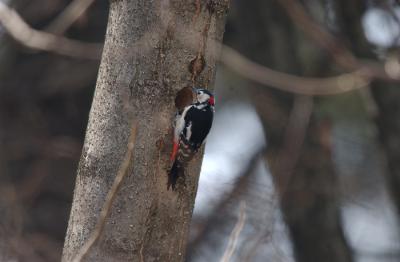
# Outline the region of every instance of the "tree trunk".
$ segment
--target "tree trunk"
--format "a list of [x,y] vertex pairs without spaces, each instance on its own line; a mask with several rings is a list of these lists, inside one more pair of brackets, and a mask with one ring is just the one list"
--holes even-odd
[[[291,172],[284,167],[279,168],[281,172],[274,174],[276,183],[280,184],[281,180],[288,180],[283,182],[283,186],[280,190],[281,198],[281,206],[292,238],[295,245],[295,255],[298,262],[314,262],[312,261],[338,262],[353,261],[351,249],[348,245],[344,235],[340,213],[340,208],[338,184],[338,179],[335,173],[329,146],[324,145],[324,141],[326,129],[323,123],[316,121],[312,119],[298,160],[292,174],[284,173]],[[289,163],[281,162],[281,166]]]
[[400,141],[400,118],[399,120],[400,110],[399,104],[400,98],[400,92],[398,84],[387,84],[380,82],[376,82],[372,91],[373,96],[379,109],[379,114],[376,118],[376,122],[379,132],[379,137],[386,155],[389,171],[387,175],[387,184],[391,192],[392,198],[396,207],[398,216],[400,217],[400,147],[399,149]]
[[[293,100],[313,98],[295,98],[291,95],[262,87],[255,84],[249,84],[248,88],[254,105],[259,115],[266,133],[267,147],[267,154],[271,157],[268,161],[280,199],[281,208],[292,240],[296,260],[300,262],[305,261],[352,261],[351,251],[344,236],[340,215],[337,190],[338,181],[334,171],[330,152],[319,138],[321,134],[319,119],[311,117],[310,121],[311,129],[307,126],[300,128],[303,124],[298,112],[294,112],[297,124],[287,127],[291,117],[289,113],[292,107]],[[278,70],[298,74],[316,74],[329,69],[322,65],[325,61],[324,56],[315,49],[311,43],[302,38],[302,34],[296,31],[295,25],[288,17],[285,10],[275,1],[253,1],[252,4],[242,1],[236,1],[240,12],[236,25],[241,37],[245,36],[246,42],[233,39],[232,44],[238,46],[239,50],[254,60]],[[303,137],[299,137],[299,129],[307,132]],[[297,111],[304,111],[306,106],[298,106]],[[292,134],[288,137],[284,136],[289,130]]]
[[[176,92],[184,86],[193,85],[211,88],[215,77],[215,57],[212,51],[212,41],[220,42],[222,38],[228,1],[146,1],[122,0],[111,2],[107,34],[95,93],[92,106],[75,188],[74,198],[63,253],[63,261],[70,261],[89,237],[95,226],[99,212],[116,175],[127,148],[129,132],[132,124],[137,124],[137,134],[134,152],[129,169],[129,173],[117,195],[101,237],[97,244],[91,249],[87,257],[89,261],[183,261],[190,222],[196,193],[202,154],[193,159],[186,170],[185,181],[180,182],[176,191],[167,191],[167,172],[170,167],[169,155],[172,137],[171,126],[174,113],[174,99]],[[205,68],[199,66],[205,61]]]
[[[400,125],[400,117],[399,119],[400,109],[399,105],[400,97],[400,91],[398,83],[393,83],[376,80],[371,83],[371,93],[377,105],[379,113],[375,118],[375,122],[379,132],[379,138],[386,155],[388,165],[387,184],[390,191],[399,216],[400,216]],[[353,51],[356,55],[373,59],[377,59],[373,52],[373,48],[368,42],[364,34],[362,23],[362,17],[367,7],[365,1],[360,0],[356,1],[347,1],[344,0],[336,2],[336,11],[339,15],[338,18],[341,23],[341,29],[344,33],[346,38],[351,45]]]

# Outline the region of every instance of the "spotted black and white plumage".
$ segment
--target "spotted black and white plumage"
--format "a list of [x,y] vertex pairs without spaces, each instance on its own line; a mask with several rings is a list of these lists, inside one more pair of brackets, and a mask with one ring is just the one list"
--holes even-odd
[[171,186],[174,191],[178,177],[184,176],[184,169],[186,165],[193,157],[202,145],[210,130],[212,124],[214,112],[214,96],[210,91],[203,89],[194,89],[196,96],[196,101],[177,113],[175,120],[174,141],[174,148],[171,156],[171,160],[174,161],[173,165],[168,175],[168,183],[167,188],[169,189]]

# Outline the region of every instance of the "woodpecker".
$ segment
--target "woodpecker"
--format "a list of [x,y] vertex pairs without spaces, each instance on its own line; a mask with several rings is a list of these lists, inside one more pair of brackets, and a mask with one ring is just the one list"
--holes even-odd
[[201,89],[193,88],[193,92],[195,93],[195,101],[189,104],[181,110],[178,109],[174,124],[175,125],[174,134],[173,148],[171,156],[171,161],[173,161],[172,167],[168,174],[167,191],[171,186],[174,191],[178,177],[184,176],[184,170],[187,164],[193,157],[202,145],[210,130],[212,124],[214,112],[214,104],[215,102],[213,94],[209,91],[205,89]]

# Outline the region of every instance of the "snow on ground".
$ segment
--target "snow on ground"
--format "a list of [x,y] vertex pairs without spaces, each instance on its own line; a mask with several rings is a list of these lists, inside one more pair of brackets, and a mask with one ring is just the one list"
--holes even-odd
[[365,14],[362,20],[363,25],[367,39],[372,43],[376,45],[384,47],[388,47],[394,44],[394,43],[399,44],[400,26],[399,28],[398,20],[397,22],[393,16],[394,14],[397,18],[396,19],[400,19],[400,8],[393,8],[394,12],[393,15],[386,11],[382,9],[378,8],[370,8]]
[[379,149],[379,145],[374,142],[376,133],[367,131],[374,128],[366,122],[360,121],[350,121],[337,124],[333,131],[334,143],[334,161],[339,175],[343,185],[342,215],[345,233],[350,244],[357,255],[357,262],[386,262],[397,261],[400,254],[400,231],[398,227],[395,210],[389,195],[384,178],[385,170],[385,163],[380,154]]
[[[334,134],[334,161],[345,186],[343,194],[342,215],[345,233],[351,246],[355,251],[357,262],[394,262],[398,256],[400,239],[395,214],[382,177],[382,164],[377,156],[377,148],[369,141],[372,137],[365,137],[364,131],[356,131],[364,128],[358,124],[347,125],[335,127]],[[256,114],[250,106],[244,104],[232,106],[228,104],[224,108],[218,109],[212,130],[209,136],[199,184],[199,189],[195,206],[194,216],[206,216],[215,206],[224,194],[230,191],[238,175],[248,161],[251,154],[257,148],[265,145],[263,131]],[[265,230],[271,232],[270,238],[265,240],[254,261],[261,257],[279,257],[285,261],[292,261],[292,249],[282,217],[276,201],[269,201],[270,206],[265,206],[266,212],[259,213],[270,217],[259,220],[271,222],[263,228],[255,226],[248,220],[241,241],[249,240],[249,235]],[[260,190],[257,194],[273,199],[274,194],[271,179],[265,166],[259,163],[257,177],[254,182]]]
[[197,215],[201,213],[206,214],[211,211],[218,202],[222,195],[231,190],[235,180],[249,160],[252,153],[260,147],[265,145],[263,130],[256,113],[253,108],[245,104],[234,105],[230,104],[226,104],[222,109],[217,108],[213,126],[207,140],[206,148],[200,177],[198,193],[195,204],[194,214]]

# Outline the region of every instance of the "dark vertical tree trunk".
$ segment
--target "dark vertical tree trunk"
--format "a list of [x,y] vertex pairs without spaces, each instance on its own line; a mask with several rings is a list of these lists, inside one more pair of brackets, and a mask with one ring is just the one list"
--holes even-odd
[[[126,150],[131,123],[137,123],[137,135],[134,154],[128,175],[116,199],[99,242],[91,251],[88,257],[90,261],[182,261],[185,255],[185,248],[196,191],[202,154],[198,154],[186,170],[185,184],[179,183],[176,193],[166,189],[166,174],[170,166],[168,154],[171,148],[171,124],[174,112],[174,96],[181,87],[194,85],[212,89],[215,73],[215,61],[213,41],[221,42],[226,14],[229,1],[185,1],[181,0],[161,1],[146,1],[124,0],[111,2],[109,20],[105,44],[82,155],[79,167],[72,209],[63,254],[63,261],[70,261],[88,238],[94,227],[106,195],[116,175]],[[199,65],[205,60],[205,68]]]
[[[281,195],[281,205],[290,233],[295,245],[295,254],[298,261],[324,261],[328,262],[347,261],[352,261],[351,251],[344,236],[341,222],[338,183],[337,177],[334,171],[330,149],[323,142],[323,138],[325,134],[325,126],[318,121],[312,120],[309,128],[297,163],[292,174],[280,173],[279,171],[274,174],[276,183],[281,185],[280,180],[289,177],[288,181],[283,181],[283,186],[280,191]],[[276,165],[286,165],[289,163],[281,162]]]
[[399,119],[400,111],[400,92],[398,84],[392,84],[378,83],[373,83],[374,87],[372,91],[373,96],[379,109],[379,114],[376,118],[376,123],[379,130],[379,137],[385,151],[388,163],[389,171],[387,175],[387,183],[390,189],[393,200],[397,208],[398,215],[400,216],[400,117]]
[[[371,83],[371,92],[378,108],[378,115],[374,118],[379,131],[379,137],[387,158],[389,170],[387,177],[387,183],[390,190],[399,215],[400,215],[400,117],[400,91],[398,83],[385,82],[376,80]],[[372,47],[366,39],[362,25],[362,17],[366,9],[366,2],[361,0],[355,1],[347,1],[343,0],[337,2],[336,7],[337,18],[345,37],[355,54],[359,56],[374,59],[376,58],[372,51]]]
[[[287,142],[283,136],[287,131],[287,127],[293,102],[293,96],[251,84],[251,92],[255,106],[260,116],[266,133],[267,146],[269,164],[280,198],[281,206],[289,231],[292,240],[297,261],[305,262],[320,261],[352,261],[351,251],[344,236],[341,222],[337,188],[338,182],[333,168],[329,146],[325,145],[322,136],[319,119],[311,117],[311,128],[305,127],[306,135],[298,138],[301,143],[294,149],[297,145],[289,144],[283,159],[293,162],[280,161],[279,153]],[[247,2],[237,1],[238,9],[237,29],[242,37],[249,41],[231,40],[233,45],[237,45],[241,52],[260,63],[282,71],[298,74],[302,74],[306,71],[303,67],[309,64],[310,58],[302,53],[305,46],[309,49],[315,49],[310,43],[304,40],[296,30],[295,26],[287,16],[285,10],[274,1],[256,1],[251,4]],[[316,65],[306,67],[315,69],[309,73],[320,73],[321,69]],[[325,58],[318,58],[316,62],[323,62]],[[300,154],[298,159],[290,154]],[[272,161],[277,157],[279,162]],[[289,169],[284,165],[292,165]],[[254,21],[253,25],[248,23]]]

